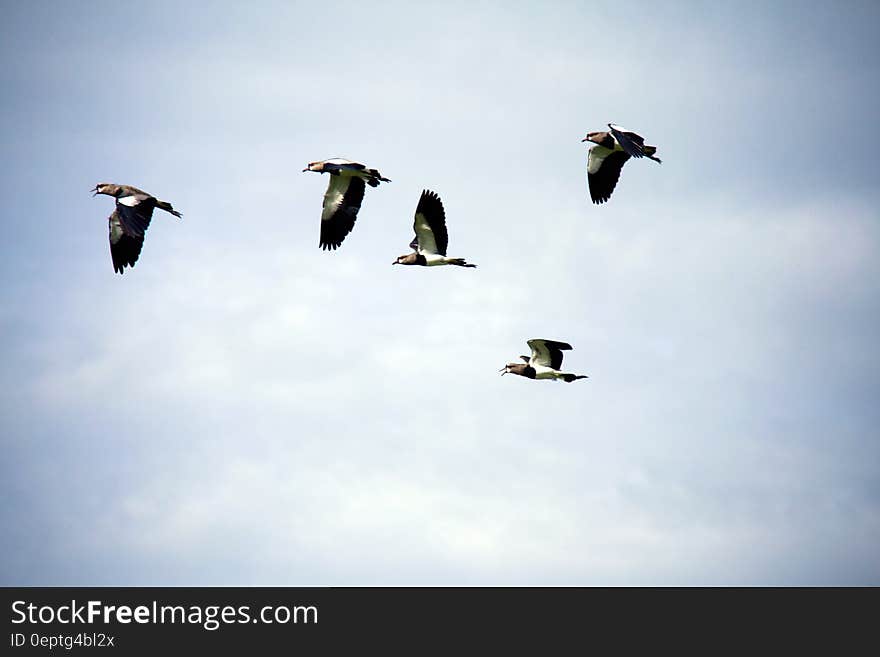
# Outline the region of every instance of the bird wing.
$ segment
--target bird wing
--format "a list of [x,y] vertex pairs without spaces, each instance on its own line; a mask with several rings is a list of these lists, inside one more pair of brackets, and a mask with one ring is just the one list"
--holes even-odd
[[126,234],[133,236],[143,236],[149,226],[156,201],[154,197],[142,192],[138,192],[127,196],[116,198],[116,211],[122,228]]
[[612,124],[608,124],[612,134],[626,153],[635,158],[642,158],[645,154],[643,149],[644,143],[644,139],[639,135],[620,126],[616,126]]
[[447,251],[448,239],[445,217],[445,212],[441,200],[437,194],[429,190],[424,190],[420,198],[415,212],[414,225],[419,252],[437,254],[445,256]]
[[530,365],[537,365],[557,370],[561,368],[563,357],[562,350],[572,350],[571,345],[561,342],[542,339],[530,339],[527,343],[531,349],[532,353]]
[[364,196],[365,186],[363,179],[357,177],[338,175],[331,175],[328,187],[324,196],[321,220],[320,243],[321,248],[325,250],[338,248],[346,237],[352,230]]
[[323,162],[323,166],[324,172],[332,173],[334,172],[349,171],[353,172],[358,171],[362,171],[366,168],[363,164],[339,158],[332,158]]
[[115,272],[123,274],[126,266],[133,267],[141,252],[144,240],[144,234],[128,229],[122,214],[117,209],[109,216],[109,237],[111,256]]
[[623,166],[629,158],[629,154],[622,151],[616,151],[600,146],[595,146],[589,151],[588,162],[588,184],[592,202],[598,204],[603,203],[609,199],[616,186]]

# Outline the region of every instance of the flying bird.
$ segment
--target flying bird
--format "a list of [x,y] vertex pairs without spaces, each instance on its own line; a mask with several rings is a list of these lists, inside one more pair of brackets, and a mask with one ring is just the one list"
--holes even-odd
[[644,139],[636,133],[609,123],[610,132],[589,132],[581,142],[589,141],[597,144],[589,150],[587,173],[589,190],[593,203],[600,204],[607,201],[616,187],[622,167],[630,157],[639,158],[646,157],[661,164],[661,159],[655,157],[656,147],[644,144]]
[[453,258],[447,257],[448,234],[446,225],[445,212],[440,198],[434,191],[424,190],[421,195],[415,212],[414,221],[415,237],[409,246],[414,249],[414,253],[399,256],[392,264],[431,266],[452,265],[473,268],[477,265],[468,263],[462,258]]
[[162,201],[143,191],[131,186],[106,183],[99,183],[92,189],[93,195],[103,194],[115,197],[115,208],[109,219],[109,237],[111,256],[115,272],[123,275],[125,266],[133,267],[138,259],[142,249],[145,233],[151,221],[153,209],[157,207],[179,218],[183,215],[174,209],[170,203]]
[[309,163],[303,172],[310,171],[330,174],[329,184],[323,200],[323,208],[321,217],[320,246],[323,250],[337,249],[353,228],[362,202],[365,190],[365,183],[373,187],[379,186],[380,182],[392,182],[374,169],[370,169],[362,164],[339,158],[335,158],[327,160]]
[[501,370],[502,374],[511,373],[533,379],[546,380],[544,379],[561,380],[569,383],[578,379],[589,378],[585,375],[579,375],[559,371],[562,365],[563,355],[562,351],[572,349],[571,345],[563,342],[543,339],[532,339],[527,342],[531,350],[531,357],[525,356],[519,356],[526,363],[509,363]]

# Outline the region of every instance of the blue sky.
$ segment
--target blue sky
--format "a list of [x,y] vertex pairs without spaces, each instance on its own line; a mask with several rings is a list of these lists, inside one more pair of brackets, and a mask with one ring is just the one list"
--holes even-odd
[[[0,582],[9,585],[630,584],[880,584],[880,409],[880,215],[876,173],[880,11],[875,3],[674,4],[626,3],[32,3],[5,3],[0,35],[4,154],[0,300],[2,492]],[[337,156],[363,161],[394,181],[366,194],[356,228],[337,253],[318,250],[318,224],[326,177],[300,172],[307,162]],[[97,181],[133,184],[173,203],[184,219],[156,213],[137,267],[115,276],[106,243],[111,199],[88,194]],[[609,204],[588,202],[583,136],[611,121],[638,130],[664,162],[630,161]],[[476,270],[390,267],[411,240],[412,212],[422,189],[434,189],[446,204],[451,252],[479,265]],[[591,378],[568,385],[498,375],[533,336],[570,341],[565,366]]]

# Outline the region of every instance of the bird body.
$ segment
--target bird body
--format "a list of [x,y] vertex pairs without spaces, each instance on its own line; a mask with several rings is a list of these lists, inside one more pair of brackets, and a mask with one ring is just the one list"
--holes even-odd
[[330,180],[323,200],[319,246],[324,250],[336,250],[352,230],[362,203],[366,185],[377,187],[382,182],[391,182],[375,169],[368,168],[363,164],[340,158],[333,158],[328,160],[309,163],[303,172],[309,171],[330,174]]
[[562,351],[572,349],[571,345],[567,343],[543,339],[532,339],[527,342],[531,350],[531,356],[519,356],[526,363],[508,363],[501,371],[502,375],[510,373],[538,380],[561,380],[569,383],[578,379],[589,378],[585,375],[580,375],[561,371],[563,356]]
[[566,374],[549,367],[538,365],[533,365],[532,367],[535,372],[535,379],[542,380],[552,380],[563,379],[567,376]]
[[445,214],[441,199],[435,192],[428,190],[423,190],[414,215],[414,225],[415,237],[409,246],[414,249],[413,253],[400,256],[391,264],[430,266],[454,265],[470,268],[476,268],[475,264],[467,263],[463,258],[447,256],[448,236]]
[[646,157],[661,164],[661,159],[655,157],[656,147],[644,144],[644,139],[637,133],[609,123],[609,131],[589,132],[583,140],[596,144],[589,150],[587,170],[588,186],[593,203],[600,204],[608,200],[616,187],[623,165],[632,157],[639,158]]
[[423,253],[422,255],[425,260],[425,266],[430,266],[455,265],[475,268],[477,265],[466,263],[463,258],[452,258],[444,255],[429,253]]
[[111,256],[115,272],[123,274],[126,266],[133,267],[138,259],[142,249],[146,230],[149,226],[154,208],[159,208],[179,218],[183,215],[174,209],[170,203],[160,200],[144,191],[129,185],[120,185],[109,183],[98,183],[93,190],[93,195],[103,194],[115,197],[115,209],[108,219]]

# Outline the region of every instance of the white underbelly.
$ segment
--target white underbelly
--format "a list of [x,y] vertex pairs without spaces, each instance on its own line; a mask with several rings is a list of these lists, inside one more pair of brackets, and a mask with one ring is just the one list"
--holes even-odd
[[555,379],[558,375],[557,371],[545,366],[533,365],[536,373],[535,379]]
[[434,266],[443,265],[447,264],[447,257],[437,254],[429,253],[423,253],[426,260],[426,266]]

